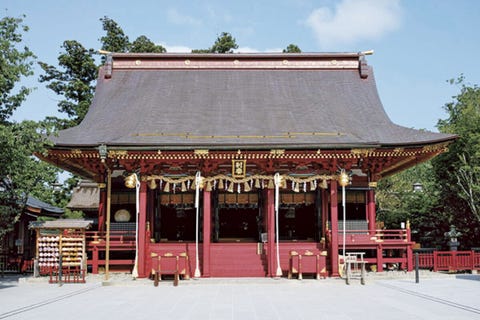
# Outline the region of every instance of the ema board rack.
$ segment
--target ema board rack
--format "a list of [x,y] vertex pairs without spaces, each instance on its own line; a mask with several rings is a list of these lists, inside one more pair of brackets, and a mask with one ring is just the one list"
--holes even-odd
[[82,267],[85,256],[85,238],[83,235],[61,234],[55,235],[41,235],[38,239],[38,261],[40,269],[56,268],[60,267],[60,261],[62,266],[63,267]]

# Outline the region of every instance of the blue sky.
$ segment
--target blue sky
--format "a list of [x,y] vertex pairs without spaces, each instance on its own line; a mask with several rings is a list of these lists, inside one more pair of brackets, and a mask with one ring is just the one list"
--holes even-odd
[[[221,32],[229,32],[236,38],[240,52],[261,52],[280,51],[292,42],[297,45],[305,52],[355,52],[373,49],[375,53],[367,58],[369,64],[373,66],[380,97],[389,116],[395,123],[408,127],[435,131],[438,119],[447,117],[442,108],[460,90],[446,81],[464,74],[469,84],[480,84],[480,65],[479,61],[480,44],[478,33],[480,29],[480,0],[326,0],[224,1],[220,0],[166,1],[142,0],[133,1],[111,0],[56,1],[52,0],[2,0],[0,7],[2,14],[17,17],[25,13],[25,24],[31,28],[24,38],[25,42],[41,61],[56,65],[62,42],[66,40],[77,40],[88,48],[100,49],[99,38],[104,35],[99,19],[106,15],[117,22],[132,41],[140,35],[145,35],[153,41],[166,47],[169,52],[181,52],[210,47]],[[15,113],[14,120],[32,119],[39,120],[49,115],[56,115],[58,97],[37,81],[41,71],[37,67],[35,76],[23,81],[27,86],[38,87]]]

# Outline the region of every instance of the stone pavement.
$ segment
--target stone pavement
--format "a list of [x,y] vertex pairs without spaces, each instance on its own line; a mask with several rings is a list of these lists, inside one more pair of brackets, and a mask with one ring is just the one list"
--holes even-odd
[[420,275],[420,283],[415,283],[414,274],[395,273],[368,274],[366,286],[361,286],[359,280],[354,280],[348,287],[342,279],[315,280],[311,279],[296,280],[260,278],[204,279],[181,281],[178,287],[174,287],[171,281],[163,281],[155,288],[151,280],[143,279],[132,280],[129,275],[113,274],[107,283],[102,276],[89,275],[86,284],[47,284],[44,278],[37,279],[6,276],[0,279],[0,319],[62,319],[66,320],[87,319],[265,319],[389,319],[480,319],[480,275],[448,275],[425,272]]

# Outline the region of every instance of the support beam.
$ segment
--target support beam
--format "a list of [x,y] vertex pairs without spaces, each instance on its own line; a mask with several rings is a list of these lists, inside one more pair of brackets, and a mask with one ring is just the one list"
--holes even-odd
[[202,277],[210,277],[210,254],[211,232],[211,223],[212,219],[211,206],[211,192],[204,189],[203,194],[203,247],[202,245],[203,251],[203,272]]
[[331,277],[339,277],[339,258],[338,251],[339,253],[339,248],[338,217],[338,201],[337,180],[330,180],[330,197],[331,229],[331,235],[332,233],[331,242],[331,254],[330,258],[331,264]]
[[274,193],[274,189],[268,189],[264,191],[265,199],[265,208],[267,227],[266,226],[267,234],[267,245],[268,277],[275,277],[277,268],[276,261],[275,238],[275,214]]
[[140,184],[139,206],[138,227],[139,232],[138,235],[138,273],[140,278],[147,277],[145,265],[147,250],[146,236],[147,202],[147,185],[146,181],[141,181]]
[[105,188],[100,188],[99,191],[100,195],[99,199],[98,220],[98,231],[104,231],[105,229],[106,206],[107,196],[107,189]]
[[372,189],[367,191],[367,207],[368,225],[368,229],[373,233],[376,228],[376,216],[375,195],[375,191]]

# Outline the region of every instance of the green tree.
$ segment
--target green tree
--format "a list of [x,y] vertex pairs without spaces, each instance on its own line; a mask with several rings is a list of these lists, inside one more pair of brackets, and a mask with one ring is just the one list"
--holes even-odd
[[103,29],[107,34],[99,39],[102,44],[101,49],[110,52],[122,53],[129,52],[131,45],[129,38],[124,32],[122,28],[112,19],[106,16],[105,16],[99,20],[102,22]]
[[238,43],[237,45],[236,40],[230,33],[226,32],[222,32],[217,38],[215,42],[211,48],[207,49],[196,49],[192,50],[192,53],[233,53],[233,49],[238,49]]
[[22,23],[25,16],[19,18],[3,17],[0,21],[0,114],[0,123],[5,123],[9,117],[13,114],[14,110],[20,106],[32,89],[22,86],[14,90],[21,78],[33,75],[33,71],[32,66],[36,57],[27,47],[22,45],[23,34],[30,29]]
[[94,86],[97,75],[97,67],[94,59],[95,51],[92,49],[85,49],[79,42],[72,40],[63,42],[62,48],[66,51],[59,55],[58,62],[60,69],[42,62],[39,63],[45,74],[40,76],[39,82],[47,82],[47,87],[59,95],[65,98],[58,103],[58,108],[59,112],[67,114],[68,119],[63,119],[52,117],[47,119],[54,123],[58,129],[62,129],[77,125],[82,121],[87,112],[93,98],[95,86]]
[[286,49],[283,50],[283,53],[300,53],[302,52],[300,48],[297,45],[293,44],[289,44]]
[[[401,222],[410,221],[412,233],[412,239],[418,242],[425,247],[438,247],[445,244],[443,233],[445,229],[449,226],[448,219],[444,218],[441,206],[440,191],[438,184],[432,172],[432,166],[431,162],[425,162],[414,167],[391,176],[380,180],[376,191],[377,217],[379,221],[383,221],[387,229],[398,229]],[[414,191],[413,185],[418,183],[422,185],[422,191]]]
[[459,135],[458,140],[449,147],[449,151],[440,155],[433,160],[433,170],[437,180],[441,182],[442,204],[446,213],[450,216],[449,223],[455,225],[464,236],[460,240],[464,246],[479,246],[480,218],[479,213],[480,207],[480,88],[476,85],[467,85],[462,74],[459,78],[450,80],[449,83],[460,86],[460,93],[453,97],[453,101],[446,104],[444,108],[447,113],[447,118],[438,122],[439,131],[446,133],[454,133]]
[[52,195],[48,188],[56,179],[58,169],[44,162],[40,161],[31,154],[36,153],[40,153],[45,151],[44,146],[46,145],[45,136],[50,132],[47,127],[32,121],[25,121],[21,123],[13,123],[6,125],[0,125],[0,144],[2,152],[0,154],[0,238],[12,229],[13,225],[19,218],[25,207],[26,202],[29,195],[34,196],[39,199],[52,203]]
[[130,52],[135,53],[162,53],[166,52],[166,50],[163,46],[159,45],[157,45],[145,36],[143,35],[139,36],[136,40],[132,42],[130,48]]

